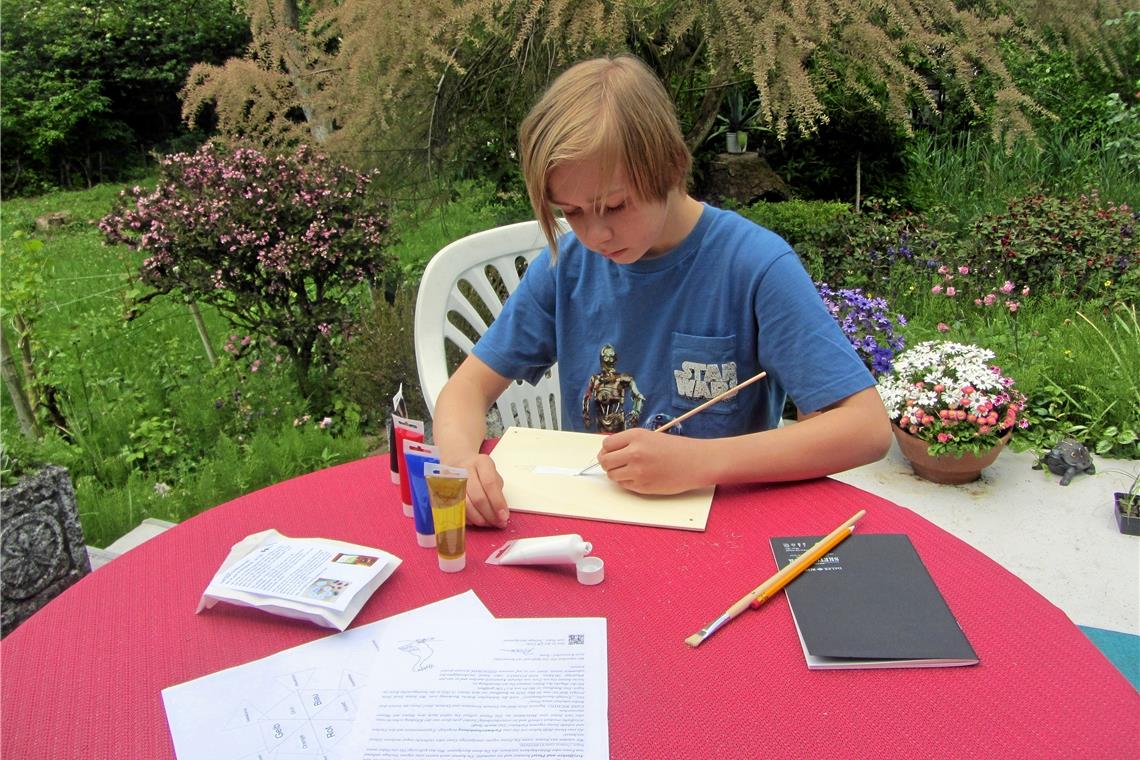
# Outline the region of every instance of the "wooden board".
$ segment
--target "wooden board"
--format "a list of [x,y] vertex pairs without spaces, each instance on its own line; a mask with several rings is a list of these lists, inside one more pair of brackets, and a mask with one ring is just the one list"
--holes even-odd
[[614,484],[598,468],[599,475],[580,476],[573,474],[593,462],[601,447],[600,436],[595,434],[512,427],[506,431],[490,455],[504,480],[504,492],[509,507],[516,511],[698,531],[705,530],[715,488],[709,487],[671,496],[649,496],[632,493]]

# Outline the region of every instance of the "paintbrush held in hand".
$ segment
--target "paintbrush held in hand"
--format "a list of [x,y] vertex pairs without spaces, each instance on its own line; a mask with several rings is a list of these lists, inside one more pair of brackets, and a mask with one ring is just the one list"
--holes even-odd
[[[734,386],[670,421],[656,429],[655,432],[664,432],[714,405],[735,395],[744,388],[766,377],[766,371],[761,371],[750,378]],[[577,473],[579,475],[585,475],[591,470],[599,466],[599,462],[595,461]]]

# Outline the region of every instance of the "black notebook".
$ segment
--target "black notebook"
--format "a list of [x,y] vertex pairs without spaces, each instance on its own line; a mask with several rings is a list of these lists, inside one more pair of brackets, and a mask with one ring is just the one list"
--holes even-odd
[[[977,656],[906,534],[853,534],[784,588],[809,669],[940,667],[977,664]],[[772,537],[771,543],[778,567],[782,568],[819,541],[819,537]]]

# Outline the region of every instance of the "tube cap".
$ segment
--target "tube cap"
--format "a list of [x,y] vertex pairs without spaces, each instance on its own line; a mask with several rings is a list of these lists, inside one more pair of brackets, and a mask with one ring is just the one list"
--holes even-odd
[[430,534],[422,534],[417,532],[417,541],[420,547],[431,548],[436,547],[436,537],[434,533]]
[[405,516],[410,518],[414,517],[414,512],[413,508],[411,504],[406,504],[406,503],[402,505],[403,507],[403,511]]
[[604,579],[604,563],[602,559],[592,556],[587,556],[578,561],[576,565],[577,578],[580,584],[587,585],[595,585],[601,583]]
[[400,485],[400,477],[398,471],[393,468],[390,472],[390,479],[393,484]]
[[455,572],[462,571],[465,567],[465,555],[453,559],[448,559],[441,556],[437,557],[440,570],[447,572]]

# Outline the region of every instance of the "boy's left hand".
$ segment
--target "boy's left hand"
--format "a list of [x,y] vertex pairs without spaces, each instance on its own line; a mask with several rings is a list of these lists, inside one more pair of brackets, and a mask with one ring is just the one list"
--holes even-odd
[[678,436],[662,434],[642,428],[634,428],[605,437],[597,461],[611,480],[626,489],[637,493],[663,495],[679,493],[707,485],[699,457],[695,455],[696,441]]

